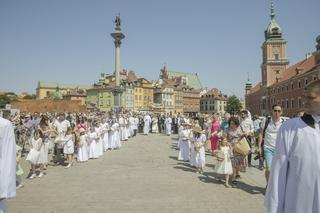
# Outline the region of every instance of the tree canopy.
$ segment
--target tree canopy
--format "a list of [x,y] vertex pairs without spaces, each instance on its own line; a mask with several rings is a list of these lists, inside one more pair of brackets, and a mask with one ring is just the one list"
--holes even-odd
[[242,107],[241,101],[234,95],[232,96],[230,96],[227,101],[226,111],[232,115],[236,115],[237,114],[241,111]]

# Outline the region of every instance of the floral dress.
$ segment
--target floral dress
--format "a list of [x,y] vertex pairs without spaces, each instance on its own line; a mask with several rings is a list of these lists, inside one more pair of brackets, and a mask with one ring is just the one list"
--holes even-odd
[[[233,148],[235,144],[239,142],[241,138],[243,133],[240,127],[233,129],[229,127],[226,131],[227,137],[228,142],[231,144],[232,148]],[[242,155],[237,153],[238,152],[233,151],[233,155],[232,162],[233,167],[240,167],[245,168],[246,166],[245,160],[245,156]]]

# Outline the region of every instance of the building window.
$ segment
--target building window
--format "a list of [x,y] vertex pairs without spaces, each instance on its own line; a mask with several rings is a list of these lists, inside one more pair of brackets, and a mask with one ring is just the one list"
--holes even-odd
[[294,87],[293,82],[291,82],[291,89],[295,88]]
[[289,100],[286,100],[286,108],[289,109]]
[[313,77],[314,82],[316,79],[317,81],[317,76],[315,74]]
[[291,108],[294,108],[294,99],[292,99],[291,102]]
[[302,100],[299,96],[298,101],[298,108],[302,108]]
[[301,88],[301,83],[299,79],[298,84],[298,88]]
[[308,79],[306,77],[305,82],[305,87],[308,83]]

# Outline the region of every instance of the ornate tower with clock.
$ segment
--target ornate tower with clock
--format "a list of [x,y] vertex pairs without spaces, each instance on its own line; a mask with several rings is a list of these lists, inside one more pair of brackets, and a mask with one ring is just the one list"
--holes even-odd
[[265,40],[262,46],[262,53],[263,61],[261,65],[262,83],[263,86],[269,86],[277,82],[281,79],[283,71],[288,67],[289,62],[287,58],[286,51],[286,41],[282,37],[282,30],[277,23],[275,19],[274,5],[273,0],[271,0],[271,19],[269,24],[265,32]]

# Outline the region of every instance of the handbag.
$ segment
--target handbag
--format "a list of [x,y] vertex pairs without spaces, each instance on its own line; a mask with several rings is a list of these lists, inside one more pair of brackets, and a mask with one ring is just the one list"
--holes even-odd
[[247,140],[246,137],[243,137],[239,142],[234,145],[233,149],[235,152],[244,156],[248,155],[250,151],[251,150]]
[[206,146],[206,150],[211,150],[211,140],[206,140],[206,144],[205,142]]
[[37,164],[38,161],[40,156],[40,152],[33,148],[32,148],[28,154],[26,160],[27,161],[28,161],[32,164]]

